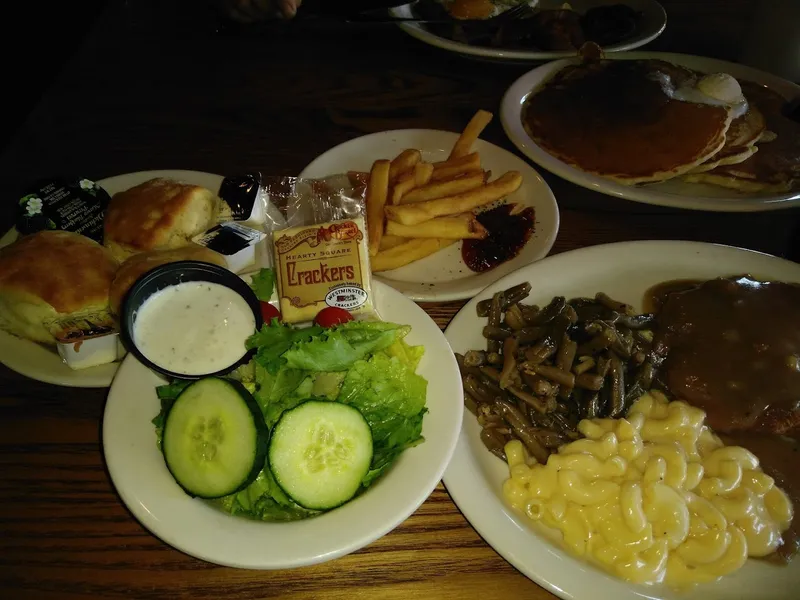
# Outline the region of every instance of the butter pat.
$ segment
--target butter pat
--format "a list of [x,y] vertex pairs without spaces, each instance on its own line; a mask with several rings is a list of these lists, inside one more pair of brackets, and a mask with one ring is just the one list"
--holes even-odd
[[275,232],[273,238],[273,255],[277,273],[280,309],[284,322],[295,323],[312,320],[320,310],[328,306],[334,306],[346,309],[355,315],[369,314],[374,311],[365,223],[362,217],[290,228]]
[[236,222],[226,222],[216,226],[205,233],[195,237],[193,241],[198,244],[206,247],[222,255],[225,259],[229,270],[238,273],[255,264],[256,254],[255,248],[265,237],[265,233]]
[[110,363],[120,360],[125,356],[126,350],[122,344],[118,333],[112,333],[69,341],[57,342],[57,348],[58,352],[63,361],[72,369],[78,370]]

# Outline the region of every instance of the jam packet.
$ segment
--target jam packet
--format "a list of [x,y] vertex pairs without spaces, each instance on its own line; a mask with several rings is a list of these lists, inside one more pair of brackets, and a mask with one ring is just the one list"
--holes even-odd
[[84,178],[71,178],[38,182],[29,188],[17,202],[16,228],[20,234],[25,235],[44,230],[65,230],[83,235],[101,243],[103,242],[103,222],[104,214],[110,200],[109,194],[94,181]]

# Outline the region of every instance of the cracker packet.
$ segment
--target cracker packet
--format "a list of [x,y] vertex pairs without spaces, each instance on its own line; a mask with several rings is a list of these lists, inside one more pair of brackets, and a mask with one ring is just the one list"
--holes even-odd
[[270,244],[271,261],[276,273],[279,308],[286,323],[310,322],[320,310],[330,306],[344,308],[359,318],[375,315],[375,310],[362,189],[352,183],[347,175],[337,175],[322,179],[306,179],[287,177],[263,177],[261,188],[270,206],[265,212],[264,222]]

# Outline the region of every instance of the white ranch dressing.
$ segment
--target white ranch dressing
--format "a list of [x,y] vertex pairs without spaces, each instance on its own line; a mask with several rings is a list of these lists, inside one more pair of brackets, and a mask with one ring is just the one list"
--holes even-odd
[[249,305],[243,297],[228,287],[215,283],[200,281],[190,281],[168,287],[153,294],[138,309],[133,328],[133,341],[144,356],[157,365],[172,372],[185,375],[201,375],[213,373],[230,367],[245,355],[245,340],[255,332],[255,318]]

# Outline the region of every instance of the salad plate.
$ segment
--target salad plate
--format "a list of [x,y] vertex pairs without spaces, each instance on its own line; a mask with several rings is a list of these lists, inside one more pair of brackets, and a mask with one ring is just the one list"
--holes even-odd
[[[530,165],[510,152],[478,138],[472,149],[480,154],[483,167],[496,175],[515,170],[522,174],[523,182],[520,188],[508,197],[508,201],[533,207],[535,212],[535,227],[531,238],[514,258],[490,270],[480,273],[473,272],[464,263],[461,256],[461,243],[452,245],[434,254],[397,269],[374,274],[373,278],[382,281],[415,301],[450,301],[470,298],[492,282],[516,269],[547,256],[554,242],[559,229],[559,211],[554,195],[545,181]],[[299,177],[318,178],[350,171],[368,171],[376,159],[391,159],[407,148],[420,149],[423,161],[432,162],[445,160],[460,134],[450,132],[422,129],[384,131],[363,136],[341,144],[325,152],[303,169]]]
[[[800,587],[800,568],[794,563],[784,566],[751,559],[738,571],[715,582],[678,592],[661,585],[646,586],[630,584],[614,577],[563,550],[558,535],[533,525],[509,507],[503,497],[502,487],[509,474],[507,464],[489,452],[482,443],[477,419],[465,409],[461,434],[453,457],[444,475],[444,483],[455,503],[481,536],[501,555],[524,574],[559,597],[568,600],[740,600],[775,600],[789,598],[788,591]],[[446,336],[454,351],[462,353],[485,343],[481,332],[486,320],[476,316],[476,304],[497,292],[523,282],[531,282],[534,289],[526,302],[544,305],[554,296],[591,297],[600,291],[641,311],[645,292],[652,286],[663,281],[704,279],[748,273],[763,279],[800,283],[800,265],[757,252],[713,244],[675,241],[643,241],[595,246],[559,254],[519,270],[488,287],[465,306],[447,327]]]
[[420,506],[434,489],[452,455],[461,425],[463,397],[457,365],[448,344],[440,330],[421,308],[386,285],[375,282],[373,287],[380,316],[383,320],[412,327],[405,340],[411,345],[423,345],[425,351],[417,371],[427,382],[427,411],[422,422],[423,442],[402,452],[390,469],[361,495],[337,508],[314,517],[290,522],[268,522],[230,515],[202,500],[188,496],[174,480],[157,445],[157,435],[152,420],[162,409],[155,389],[166,381],[129,355],[123,362],[110,390],[102,424],[103,448],[110,476],[122,500],[143,526],[166,543],[185,553],[212,563],[248,569],[276,569],[298,567],[328,561],[364,547],[398,526]]
[[[4,331],[0,331],[0,362],[14,371],[30,378],[47,383],[70,387],[103,388],[109,386],[119,366],[118,362],[106,364],[79,370],[73,370],[65,364],[56,352],[34,342],[16,337]],[[182,170],[156,170],[131,173],[103,179],[96,181],[110,196],[157,177],[171,178],[203,186],[213,190],[218,189],[222,181],[222,176],[202,172]],[[0,248],[13,243],[18,237],[16,229],[12,228],[0,240]]]

